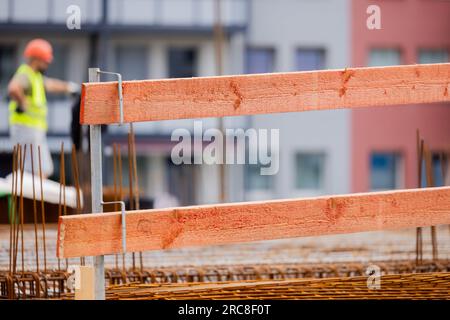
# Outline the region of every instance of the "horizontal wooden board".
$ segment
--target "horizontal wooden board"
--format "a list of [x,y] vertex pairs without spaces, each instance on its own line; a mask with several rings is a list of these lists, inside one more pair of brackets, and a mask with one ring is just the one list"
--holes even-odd
[[[397,229],[445,224],[450,224],[450,187],[431,188],[317,197],[313,198],[295,199],[197,206],[136,211],[128,212],[126,217],[127,231],[127,251],[140,251],[235,243],[264,240],[393,229]],[[120,212],[65,216],[61,216],[59,221],[57,255],[61,258],[121,253],[121,219]]]
[[[242,75],[232,76],[133,81],[123,81],[124,115],[124,122],[131,122],[249,115],[331,109],[423,103],[450,101],[450,63],[444,64],[418,65],[366,68],[351,68],[340,70]],[[105,82],[103,83],[83,83],[82,91],[80,122],[84,124],[110,124],[119,122],[119,108],[117,82]]]

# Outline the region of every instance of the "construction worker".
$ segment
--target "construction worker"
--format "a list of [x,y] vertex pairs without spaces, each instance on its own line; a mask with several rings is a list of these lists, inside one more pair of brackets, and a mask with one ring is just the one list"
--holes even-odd
[[30,149],[29,145],[32,144],[34,153],[34,170],[38,173],[37,151],[39,145],[41,152],[41,161],[43,174],[46,178],[51,175],[53,171],[53,165],[51,155],[46,141],[47,123],[47,109],[46,92],[56,93],[73,94],[78,92],[80,87],[77,84],[47,77],[43,75],[53,60],[53,52],[51,44],[47,41],[43,39],[34,39],[26,45],[23,55],[25,59],[25,63],[20,65],[10,82],[8,86],[8,93],[11,100],[9,106],[9,111],[10,137],[13,144],[27,145],[27,154],[25,161],[24,167],[26,171],[31,172]]

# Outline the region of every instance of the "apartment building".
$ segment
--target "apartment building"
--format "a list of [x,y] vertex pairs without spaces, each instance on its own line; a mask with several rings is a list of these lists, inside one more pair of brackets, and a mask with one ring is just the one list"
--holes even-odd
[[[2,174],[7,174],[11,147],[8,137],[8,114],[6,96],[6,86],[11,76],[22,59],[21,54],[26,43],[32,38],[41,37],[48,39],[53,44],[55,58],[47,75],[80,83],[87,80],[87,67],[98,66],[104,70],[120,72],[125,80],[177,77],[210,76],[216,73],[213,36],[214,0],[179,1],[145,0],[94,0],[54,1],[50,0],[24,1],[0,0],[0,152],[2,156]],[[181,204],[217,201],[219,193],[217,167],[203,166],[174,166],[170,160],[170,153],[173,143],[169,140],[172,129],[183,127],[192,128],[192,120],[138,124],[134,126],[137,144],[138,169],[143,196],[151,197],[169,193],[177,197]],[[224,0],[222,4],[222,20],[225,35],[224,52],[224,73],[242,73],[242,67],[236,63],[243,54],[243,35],[247,22],[247,0]],[[71,146],[70,135],[71,107],[75,100],[66,97],[49,96],[49,143],[58,173],[60,142],[64,141],[67,152]],[[126,161],[127,148],[126,135],[128,127],[110,126],[103,136],[105,151],[104,172],[112,171],[111,147],[114,142],[120,144]],[[67,9],[73,4],[79,7],[81,15],[81,29],[67,29],[66,21],[71,12]],[[217,127],[217,119],[206,119],[203,127]],[[124,165],[124,183],[127,184],[128,166]],[[104,180],[107,185],[112,183],[111,175],[105,175]],[[115,80],[103,76],[101,80]],[[203,178],[208,187],[203,187]],[[57,173],[53,178],[58,180]]]
[[[60,1],[42,0],[30,2],[1,0],[0,5],[0,54],[2,58],[1,88],[2,106],[5,106],[5,85],[21,58],[22,49],[28,40],[37,36],[48,38],[55,47],[55,62],[47,74],[78,82],[86,81],[86,71],[89,66],[97,65],[106,70],[121,72],[125,80],[174,77],[208,76],[216,74],[213,36],[214,0],[158,0]],[[333,0],[324,2],[284,0],[276,4],[271,1],[222,0],[223,22],[226,34],[224,48],[224,74],[231,74],[324,69],[346,67],[349,63],[349,34],[348,25],[349,9],[347,1]],[[329,193],[344,193],[349,191],[349,111],[326,111],[298,114],[232,118],[225,119],[226,127],[280,129],[280,172],[273,176],[260,176],[258,166],[226,165],[228,201],[236,201]],[[171,142],[170,135],[174,128],[192,128],[193,120],[135,124],[141,190],[150,198],[165,192],[175,195],[182,204],[217,202],[219,197],[218,167],[205,165],[175,166],[170,159]],[[49,136],[52,150],[57,156],[61,139],[69,146],[70,109],[72,101],[62,97],[50,97]],[[104,136],[106,161],[104,170],[112,170],[111,145],[118,142],[126,152],[126,127],[111,126]],[[81,30],[68,30],[65,24],[68,5],[77,4],[81,10]],[[1,143],[4,150],[9,148],[7,136],[7,108],[1,107],[0,125]],[[205,119],[203,123],[204,128],[219,126],[216,119]],[[110,177],[106,176],[104,181],[111,184]]]
[[[352,111],[351,130],[352,192],[357,192],[398,188],[414,188],[418,186],[416,139],[416,130],[419,129],[422,137],[430,147],[433,154],[434,178],[437,185],[443,184],[439,153],[450,148],[450,126],[447,121],[450,117],[450,107],[448,103],[435,104],[374,108]],[[449,62],[450,48],[450,1],[429,0],[385,1],[375,1],[364,0],[352,2],[352,66],[380,66],[423,63]],[[368,29],[365,24],[368,16],[366,12],[368,5],[377,5],[380,9],[381,29]]]
[[[47,38],[54,45],[55,59],[47,75],[82,83],[87,80],[87,67],[97,66],[105,70],[120,72],[125,80],[217,75],[214,52],[214,0],[34,0],[0,0],[0,159],[0,174],[7,174],[11,146],[8,139],[8,113],[6,105],[6,84],[21,59],[21,53],[28,40],[37,37]],[[350,66],[375,66],[395,64],[428,63],[448,61],[450,44],[449,31],[450,2],[437,0],[372,1],[360,0],[325,0],[321,1],[299,0],[222,0],[222,19],[225,34],[223,50],[223,74],[299,71],[344,68]],[[260,175],[260,165],[226,165],[227,201],[238,201],[332,194],[416,186],[415,131],[418,127],[435,152],[448,147],[450,128],[446,123],[450,109],[444,104],[349,111],[344,110],[250,116],[224,119],[226,128],[279,129],[279,172],[271,176]],[[135,123],[139,182],[142,195],[149,198],[172,194],[181,205],[219,202],[219,167],[212,165],[174,165],[170,157],[175,142],[169,138],[174,129],[185,128],[193,132],[194,120]],[[69,133],[73,98],[49,96],[49,143],[58,169],[60,144],[63,140],[68,151],[71,145]],[[116,143],[121,146],[126,164],[128,126],[110,126],[103,136],[105,154],[104,173],[112,171],[112,144]],[[370,30],[366,27],[367,7],[374,4],[381,7],[382,30]],[[69,5],[78,5],[81,13],[81,29],[69,30],[66,25]],[[204,129],[218,127],[218,119],[201,119]],[[124,184],[127,185],[128,165],[124,165]],[[112,176],[104,174],[105,184],[112,184]],[[111,78],[102,76],[102,80],[115,80]]]
[[[350,2],[341,0],[321,1],[302,1],[286,0],[275,3],[269,0],[251,1],[251,17],[247,34],[246,73],[299,71],[344,68],[350,64]],[[245,197],[249,199],[260,199],[315,195],[335,193],[347,193],[350,189],[350,132],[350,111],[346,110],[322,111],[273,115],[252,116],[250,126],[258,128],[278,128],[280,132],[280,156],[279,174],[272,176],[258,176],[258,170],[248,170]]]

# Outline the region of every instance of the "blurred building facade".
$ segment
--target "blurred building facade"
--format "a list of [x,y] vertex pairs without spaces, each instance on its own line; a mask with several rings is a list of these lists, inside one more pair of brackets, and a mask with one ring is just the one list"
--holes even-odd
[[[87,80],[87,67],[97,66],[105,70],[121,72],[125,80],[176,77],[208,76],[216,74],[213,31],[214,21],[214,0],[34,0],[0,0],[0,152],[10,150],[5,92],[7,81],[21,60],[21,53],[29,38],[44,37],[55,46],[55,61],[49,71],[49,75],[81,83]],[[391,54],[370,49],[411,48],[420,46],[407,25],[389,37],[391,28],[399,28],[394,22],[411,20],[407,13],[391,17],[391,7],[384,9],[385,1],[369,1],[381,5],[383,30],[367,30],[366,23],[368,1],[334,0],[320,1],[298,0],[222,0],[222,20],[226,36],[224,46],[224,74],[232,74],[330,69],[389,63]],[[370,125],[371,109],[368,113],[341,110],[231,118],[224,119],[226,128],[280,129],[279,173],[273,176],[260,176],[258,166],[226,165],[228,201],[238,201],[315,195],[376,189],[369,183],[371,172],[382,169],[370,165],[378,158],[387,162],[399,151],[387,143],[394,140],[387,135],[377,135],[385,144],[375,146],[371,139],[377,129]],[[145,196],[152,198],[169,193],[178,198],[180,204],[213,203],[219,200],[218,166],[206,165],[174,165],[169,158],[174,142],[170,141],[171,132],[178,127],[192,130],[193,120],[135,123],[140,188]],[[388,170],[379,174],[409,177],[413,166],[411,148],[415,136],[410,134],[411,128],[421,127],[430,120],[437,134],[428,136],[427,130],[422,130],[428,140],[448,141],[448,128],[439,111],[430,118],[420,116],[406,129],[391,118],[391,134],[396,137],[407,131],[407,138],[396,142],[400,148],[409,148],[406,166],[392,173]],[[409,0],[400,2],[424,7],[437,6],[441,14],[424,13],[420,21],[432,27],[422,32],[424,38],[429,33],[438,33],[431,47],[442,51],[427,56],[425,63],[448,59],[448,37],[443,39],[442,31],[448,24],[449,2]],[[49,138],[51,150],[57,155],[62,139],[70,147],[69,131],[71,118],[70,108],[73,101],[60,97],[49,97]],[[106,160],[105,171],[112,171],[111,144],[120,143],[126,155],[126,127],[110,126],[104,138]],[[81,8],[81,30],[67,30],[67,7],[74,4]],[[218,127],[218,119],[203,119],[203,128]],[[421,62],[409,57],[391,62],[399,64]],[[105,175],[105,183],[112,183],[111,175]],[[397,120],[411,121],[410,114]],[[415,183],[406,181],[404,186],[411,187]],[[128,177],[126,165],[123,178]]]
[[[416,133],[417,128],[433,154],[434,180],[438,186],[443,183],[439,153],[450,148],[450,108],[448,103],[380,108],[352,111],[352,192],[360,192],[369,190],[418,187]],[[419,0],[397,1],[377,1],[364,0],[352,2],[352,14],[354,26],[352,30],[352,66],[378,66],[408,64],[449,62],[450,46],[450,1],[425,1]],[[367,19],[366,8],[372,4],[378,4],[381,11],[382,29],[372,30],[362,27]]]
[[[210,76],[216,73],[213,36],[214,12],[214,0],[197,0],[193,1],[177,0],[82,0],[54,1],[50,0],[20,1],[0,0],[0,44],[1,70],[0,145],[3,152],[13,149],[8,139],[8,113],[6,97],[6,86],[11,76],[22,60],[21,54],[27,42],[34,37],[46,38],[53,44],[55,60],[48,71],[47,75],[81,83],[87,81],[87,67],[97,66],[104,70],[120,72],[125,80],[176,77]],[[143,194],[152,198],[158,195],[169,193],[177,197],[182,204],[217,201],[219,192],[217,166],[174,166],[170,160],[170,151],[174,144],[170,140],[170,133],[177,128],[192,128],[192,120],[136,124],[134,128],[136,134],[139,180]],[[244,34],[248,19],[248,0],[224,0],[222,6],[222,21],[226,38],[224,45],[224,73],[242,73],[242,65],[237,64],[244,54]],[[74,100],[61,97],[49,97],[49,142],[58,168],[58,156],[61,141],[65,142],[66,150],[70,150],[70,138],[71,106]],[[111,146],[115,141],[122,146],[123,154],[127,153],[126,127],[110,126],[103,137],[106,159],[104,167],[106,173],[112,171]],[[77,5],[81,12],[81,30],[69,30],[66,25],[67,7]],[[217,119],[206,119],[203,128],[217,127]],[[124,185],[128,183],[128,164],[124,157]],[[105,184],[112,184],[111,175],[104,175]],[[101,80],[115,80],[106,76]],[[234,118],[228,122],[240,122]],[[231,67],[230,61],[236,61]],[[8,159],[8,155],[3,155],[4,159]]]

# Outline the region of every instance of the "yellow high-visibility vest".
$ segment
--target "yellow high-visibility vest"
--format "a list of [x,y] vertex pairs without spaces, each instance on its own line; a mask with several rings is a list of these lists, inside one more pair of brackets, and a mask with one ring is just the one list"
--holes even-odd
[[15,100],[11,100],[9,107],[9,121],[10,125],[22,125],[46,131],[47,129],[47,103],[43,77],[41,73],[33,70],[28,64],[23,64],[17,69],[16,74],[25,74],[29,79],[31,87],[30,93],[25,97],[27,102],[27,110],[21,113],[17,111],[17,103]]

